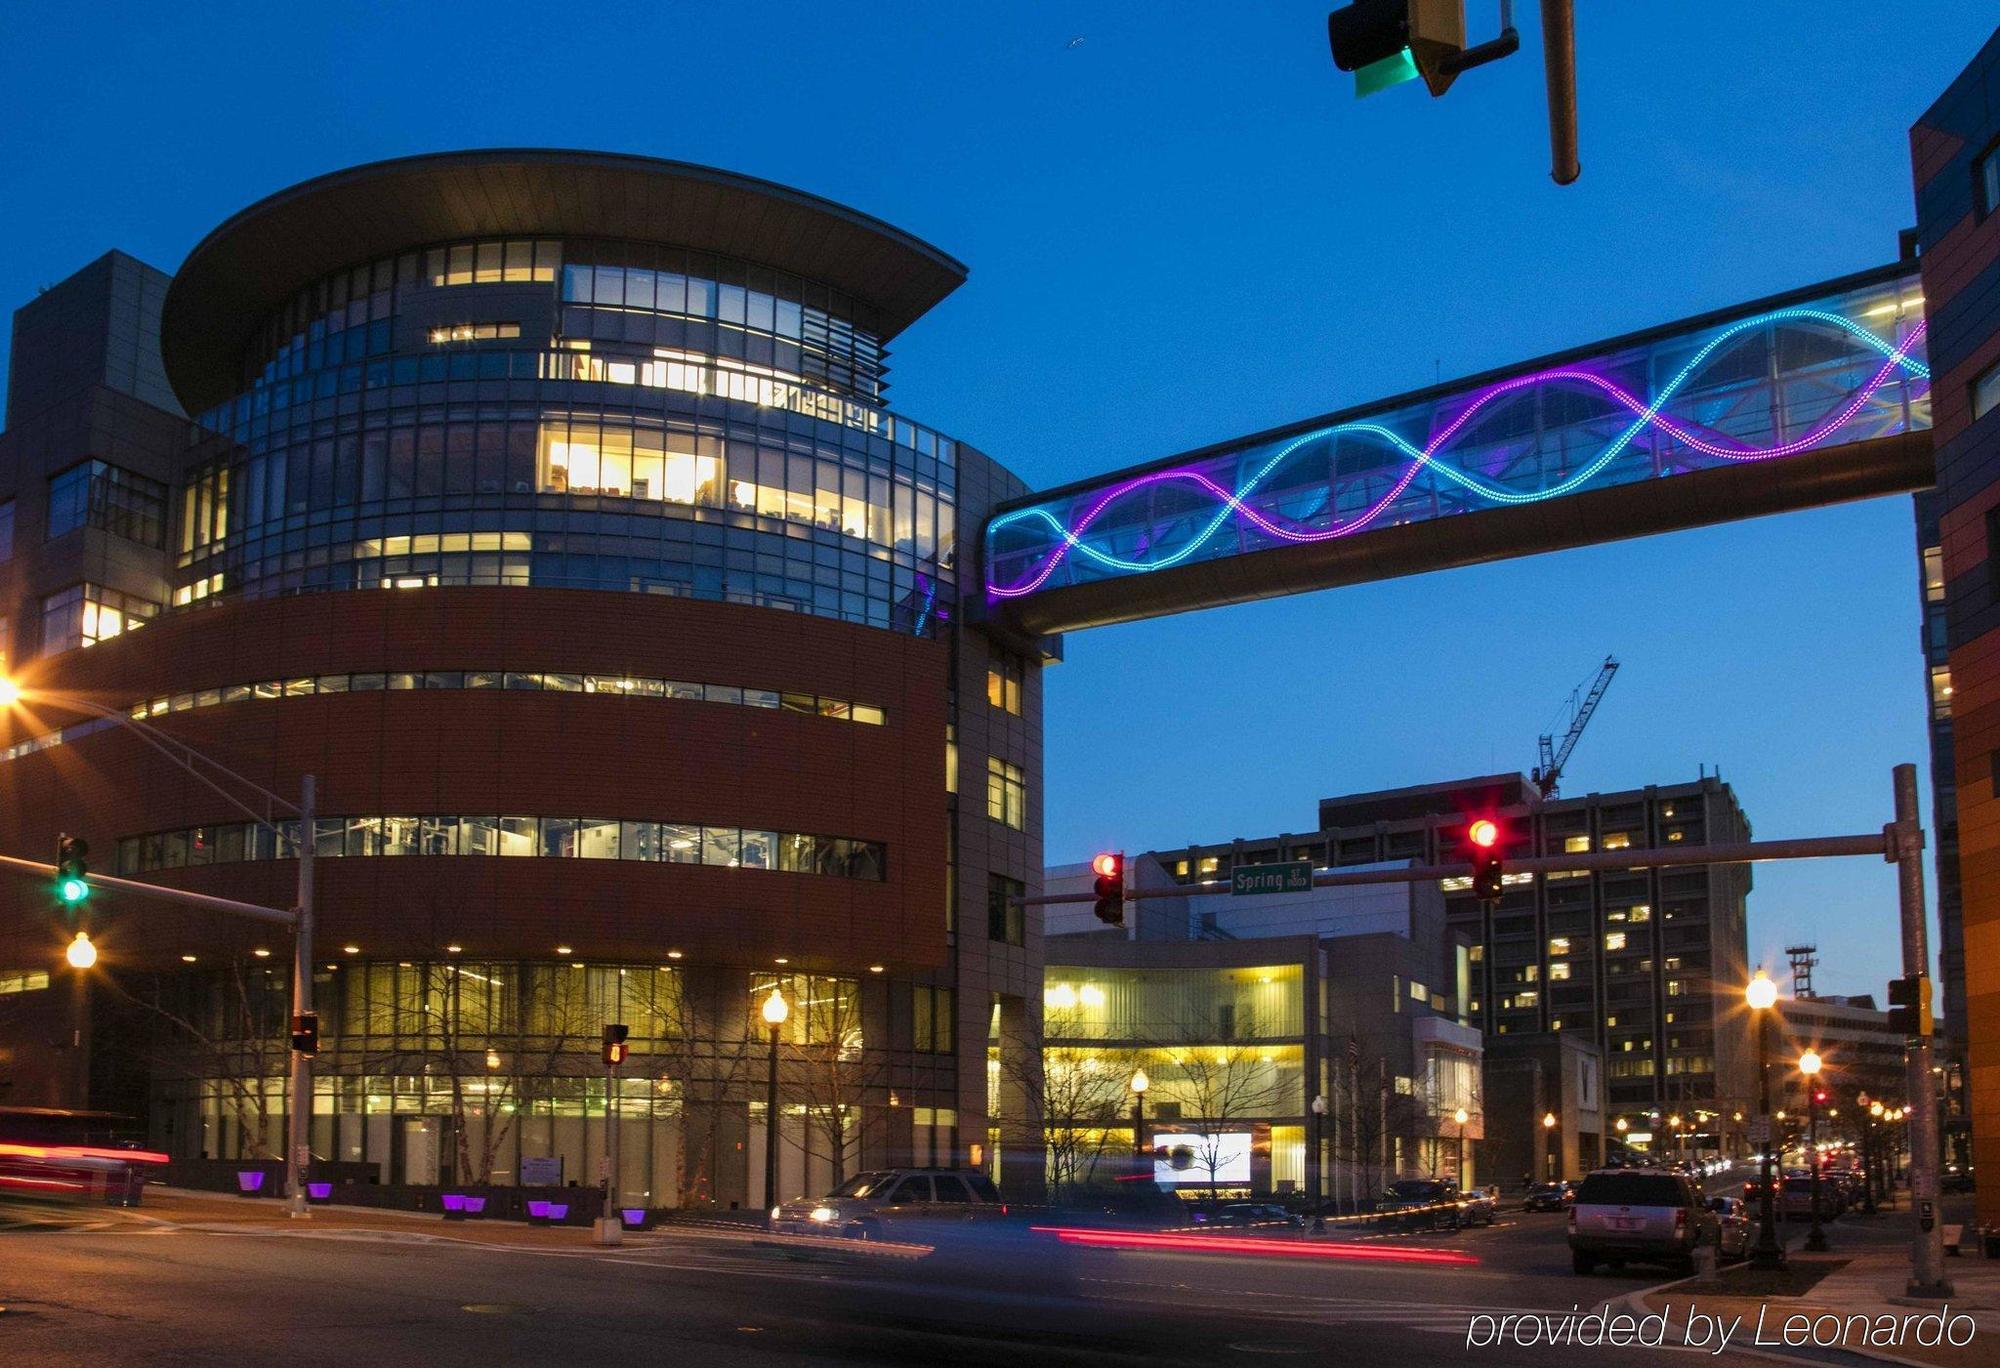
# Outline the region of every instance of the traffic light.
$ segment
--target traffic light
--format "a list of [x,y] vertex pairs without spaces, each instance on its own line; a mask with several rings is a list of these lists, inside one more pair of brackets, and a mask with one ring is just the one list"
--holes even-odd
[[309,1057],[317,1055],[319,1044],[319,1019],[316,1011],[292,1015],[290,1019],[291,1049],[296,1053]]
[[1358,0],[1328,15],[1328,39],[1333,59],[1340,70],[1355,73],[1357,97],[1365,96],[1421,75],[1433,96],[1443,95],[1463,67],[1452,60],[1464,55],[1466,33],[1463,0]]
[[1471,847],[1473,868],[1472,888],[1476,896],[1484,901],[1501,897],[1503,881],[1503,861],[1498,847],[1500,832],[1496,822],[1487,818],[1479,818],[1470,823],[1467,829],[1467,840]]
[[88,845],[82,838],[65,833],[59,835],[57,847],[55,892],[60,902],[69,907],[76,907],[88,899],[90,888],[87,879],[88,870],[85,860],[88,853]]
[[1094,889],[1095,897],[1094,911],[1098,919],[1109,925],[1122,926],[1124,922],[1125,877],[1125,858],[1122,853],[1106,852],[1097,855],[1092,862],[1092,869],[1095,875]]
[[602,1030],[603,1052],[603,1060],[607,1066],[615,1066],[624,1063],[629,1053],[628,1039],[629,1029],[627,1025],[615,1023],[605,1025]]
[[1894,1032],[1908,1038],[1932,1036],[1934,1028],[1932,1009],[1932,986],[1927,976],[1919,975],[1894,979],[1888,984],[1889,1008],[1889,1025]]

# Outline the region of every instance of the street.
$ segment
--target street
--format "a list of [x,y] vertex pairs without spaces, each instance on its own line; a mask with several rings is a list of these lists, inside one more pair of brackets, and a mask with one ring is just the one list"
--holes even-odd
[[[184,1228],[141,1213],[89,1212],[61,1222],[0,1232],[0,1359],[13,1366],[94,1363],[494,1364],[576,1360],[586,1355],[708,1363],[767,1362],[1213,1362],[1237,1357],[1363,1355],[1380,1362],[1420,1362],[1463,1351],[1471,1314],[1584,1308],[1668,1278],[1649,1269],[1579,1280],[1569,1270],[1561,1216],[1503,1213],[1496,1226],[1447,1235],[1358,1237],[1371,1250],[1450,1247],[1479,1259],[1467,1267],[1385,1262],[1091,1251],[1064,1267],[1063,1287],[1044,1279],[1052,1261],[1029,1252],[1033,1267],[995,1265],[986,1277],[938,1276],[919,1262],[871,1259],[862,1264],[793,1261],[767,1250],[677,1233],[637,1238],[622,1249],[493,1247],[455,1238],[435,1220],[383,1231],[212,1219]],[[1524,1365],[1603,1351],[1502,1346],[1478,1351],[1491,1362]],[[1637,1363],[1660,1356],[1632,1348]]]

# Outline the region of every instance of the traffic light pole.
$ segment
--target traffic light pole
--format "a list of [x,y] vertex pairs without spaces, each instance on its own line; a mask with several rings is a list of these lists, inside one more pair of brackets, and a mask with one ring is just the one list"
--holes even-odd
[[314,867],[316,841],[315,820],[315,776],[307,775],[302,778],[297,892],[294,919],[294,962],[292,1004],[294,1046],[291,1056],[286,1182],[288,1213],[294,1218],[309,1218],[306,1184],[310,1161],[310,1124],[313,1106],[312,1057],[297,1047],[296,1033],[313,1012]]
[[[1938,1218],[1939,1178],[1939,1128],[1931,1036],[1920,1033],[1907,1039],[1905,1052],[1908,1095],[1911,1199],[1917,1219],[1912,1248],[1912,1274],[1906,1293],[1912,1297],[1940,1300],[1955,1293],[1944,1273],[1941,1223]],[[1895,821],[1886,833],[1894,843],[1885,855],[1897,865],[1904,975],[1920,979],[1927,974],[1928,950],[1921,855],[1926,841],[1920,822],[1915,765],[1902,764],[1895,767]]]

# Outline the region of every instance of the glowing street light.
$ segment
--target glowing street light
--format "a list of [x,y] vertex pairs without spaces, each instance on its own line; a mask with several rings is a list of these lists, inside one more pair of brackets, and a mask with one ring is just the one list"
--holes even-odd
[[98,958],[97,950],[86,932],[78,931],[75,937],[65,950],[65,957],[70,966],[79,970],[87,970],[94,966]]
[[1143,1066],[1137,1066],[1128,1084],[1133,1097],[1134,1157],[1142,1157],[1145,1153],[1143,1109],[1145,1095],[1151,1084]]
[[1808,1106],[1808,1138],[1809,1200],[1811,1208],[1811,1224],[1806,1245],[1808,1251],[1823,1252],[1828,1248],[1820,1217],[1820,1156],[1817,1138],[1817,1110],[1820,1097],[1817,1081],[1823,1062],[1819,1053],[1809,1048],[1801,1054],[1798,1063],[1799,1071],[1806,1081],[1805,1089]]
[[779,1046],[782,1029],[789,1016],[789,1005],[775,983],[761,1007],[761,1015],[769,1030],[764,1194],[775,1218],[778,1207],[778,1137],[779,1131],[778,1068]]
[[1777,986],[1761,966],[1745,988],[1745,1000],[1752,1013],[1752,1025],[1756,1035],[1760,1108],[1765,1134],[1760,1157],[1759,1226],[1757,1241],[1750,1255],[1751,1265],[1762,1270],[1777,1270],[1785,1265],[1784,1249],[1776,1239],[1773,1158],[1775,1131],[1772,1125],[1769,1089],[1769,1017],[1778,997]]

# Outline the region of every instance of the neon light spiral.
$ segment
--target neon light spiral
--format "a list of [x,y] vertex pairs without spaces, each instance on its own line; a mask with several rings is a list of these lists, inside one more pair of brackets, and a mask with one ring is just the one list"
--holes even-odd
[[[1317,429],[1285,441],[1234,491],[1197,467],[1177,467],[1143,474],[1097,493],[1069,526],[1045,505],[1016,510],[995,518],[986,529],[990,568],[995,535],[1007,527],[1038,522],[1054,533],[1053,548],[1026,577],[1012,584],[995,584],[989,567],[987,591],[995,599],[1019,598],[1041,589],[1072,551],[1118,575],[1167,569],[1192,557],[1233,520],[1286,543],[1315,543],[1350,536],[1377,523],[1424,470],[1444,478],[1496,506],[1530,504],[1573,493],[1595,479],[1644,431],[1655,428],[1691,450],[1722,462],[1741,463],[1781,459],[1814,449],[1847,426],[1898,373],[1927,383],[1931,372],[1913,353],[1927,328],[1922,321],[1898,344],[1840,314],[1817,308],[1786,308],[1739,321],[1712,336],[1650,400],[1643,400],[1615,380],[1577,365],[1547,369],[1503,381],[1475,392],[1453,418],[1420,448],[1381,422],[1362,420]],[[1884,359],[1866,382],[1800,436],[1766,447],[1703,431],[1663,410],[1714,353],[1748,330],[1789,321],[1822,324],[1842,330]],[[1634,416],[1629,424],[1584,464],[1551,487],[1526,492],[1505,488],[1440,458],[1479,416],[1512,395],[1560,384],[1594,390]],[[1260,486],[1295,453],[1312,444],[1352,434],[1381,442],[1408,459],[1384,494],[1352,517],[1320,525],[1306,525],[1262,511],[1247,502]],[[1140,560],[1122,558],[1083,539],[1108,507],[1129,494],[1169,481],[1190,485],[1216,500],[1216,513],[1179,548]]]

